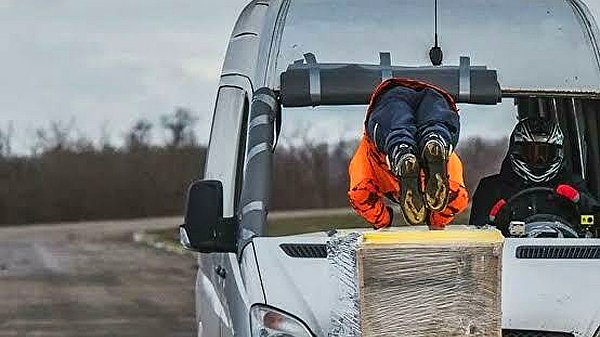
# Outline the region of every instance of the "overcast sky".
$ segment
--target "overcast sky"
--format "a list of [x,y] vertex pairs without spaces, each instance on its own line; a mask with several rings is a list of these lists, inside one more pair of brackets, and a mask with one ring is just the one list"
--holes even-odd
[[[15,150],[25,153],[33,144],[34,130],[53,121],[74,121],[81,133],[97,140],[106,131],[114,141],[121,139],[125,131],[139,118],[145,118],[157,123],[160,115],[171,113],[176,106],[188,107],[198,115],[197,132],[201,141],[206,141],[218,78],[229,35],[236,19],[247,0],[170,0],[0,0],[0,128],[5,130],[12,121],[15,131]],[[600,1],[589,1],[591,9],[600,15]]]
[[177,105],[192,109],[198,116],[197,132],[201,140],[206,139],[219,73],[230,33],[237,17],[245,4],[246,0],[222,0],[216,1],[189,0],[0,0],[0,128],[6,129],[12,120],[16,132],[15,147],[18,151],[26,150],[32,145],[34,129],[54,121],[74,121],[83,134],[97,138],[107,129],[115,141],[141,116],[157,123],[160,115],[172,112]]

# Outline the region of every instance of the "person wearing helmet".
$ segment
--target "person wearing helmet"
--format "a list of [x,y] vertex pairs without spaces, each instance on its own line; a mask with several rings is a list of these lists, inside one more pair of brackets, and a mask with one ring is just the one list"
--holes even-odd
[[444,90],[424,82],[398,78],[394,78],[384,82],[373,92],[365,121],[365,132],[349,165],[350,185],[348,196],[353,209],[377,230],[391,225],[394,211],[385,202],[386,197],[390,202],[399,204],[407,222],[412,225],[422,225],[427,224],[433,229],[442,229],[468,206],[468,194],[464,185],[462,163],[453,149],[456,145],[460,128],[458,110],[451,96]]
[[568,170],[565,164],[564,141],[564,135],[558,123],[549,119],[539,118],[527,118],[519,122],[515,127],[511,135],[508,153],[503,163],[499,174],[481,179],[473,197],[470,221],[470,225],[482,225],[491,223],[496,215],[506,202],[512,196],[525,189],[533,187],[546,187],[553,188],[559,194],[572,201],[580,204],[581,209],[593,209],[597,203],[588,191],[584,180]]

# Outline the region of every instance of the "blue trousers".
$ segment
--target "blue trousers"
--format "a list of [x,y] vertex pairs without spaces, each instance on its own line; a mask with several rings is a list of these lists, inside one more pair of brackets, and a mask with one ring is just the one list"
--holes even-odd
[[436,134],[441,137],[455,148],[459,138],[460,124],[459,115],[450,106],[445,98],[435,90],[427,88],[417,91],[410,88],[398,86],[387,91],[375,102],[366,124],[367,135],[376,143],[378,149],[384,153],[389,154],[394,147],[400,144],[407,144],[414,150],[419,152],[423,148],[425,139],[432,134]]

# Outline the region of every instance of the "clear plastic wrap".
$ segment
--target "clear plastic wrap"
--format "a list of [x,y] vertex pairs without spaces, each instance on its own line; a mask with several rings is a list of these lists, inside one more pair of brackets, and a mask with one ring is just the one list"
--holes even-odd
[[328,250],[333,276],[338,284],[338,291],[334,306],[329,337],[389,337],[408,336],[413,337],[450,336],[501,336],[501,330],[501,259],[502,237],[496,231],[469,230],[436,232],[396,230],[390,233],[354,233],[334,238],[329,243]]
[[362,236],[358,233],[350,233],[350,234],[333,237],[327,244],[327,252],[328,259],[331,269],[331,276],[337,284],[336,291],[334,294],[334,309],[331,316],[331,329],[329,335],[331,337],[360,337],[360,317],[358,295],[358,290],[356,262],[356,255],[360,242]]

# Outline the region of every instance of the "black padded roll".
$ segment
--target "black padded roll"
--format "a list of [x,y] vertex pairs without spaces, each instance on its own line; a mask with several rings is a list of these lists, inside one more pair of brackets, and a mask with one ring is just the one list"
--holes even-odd
[[[382,80],[382,67],[371,65],[343,64],[292,64],[281,76],[281,99],[284,107],[297,107],[323,105],[359,105],[368,104],[371,93]],[[468,101],[459,101],[459,84],[460,80],[459,67],[391,67],[393,76],[424,81],[440,87],[447,91],[460,103],[487,104],[493,105],[501,101],[501,91],[495,70],[489,70],[484,67],[470,67],[470,97]],[[315,92],[315,82],[321,86]],[[315,95],[319,95],[319,100],[315,102]],[[313,78],[318,73],[318,82]],[[313,76],[311,89],[311,70]]]

